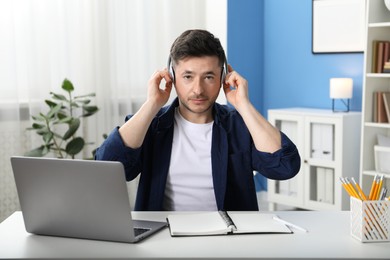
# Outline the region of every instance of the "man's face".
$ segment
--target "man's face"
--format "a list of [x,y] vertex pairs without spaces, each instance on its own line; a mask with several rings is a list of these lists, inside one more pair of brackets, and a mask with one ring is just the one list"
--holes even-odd
[[219,65],[218,57],[214,56],[205,56],[201,57],[189,57],[178,62],[175,67],[175,87],[180,103],[180,112],[189,121],[200,123],[197,119],[202,118],[210,119],[212,115],[212,106],[217,98],[218,97],[221,85],[221,75],[222,69]]

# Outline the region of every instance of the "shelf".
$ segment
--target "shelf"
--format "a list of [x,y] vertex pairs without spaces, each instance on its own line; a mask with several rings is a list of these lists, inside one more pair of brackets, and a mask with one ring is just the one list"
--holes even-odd
[[390,123],[379,123],[367,122],[363,124],[365,125],[364,126],[368,127],[383,128],[389,128],[390,130]]
[[367,72],[366,77],[375,78],[390,78],[390,73],[368,73]]
[[390,22],[382,22],[380,23],[370,23],[369,22],[368,27],[372,28],[385,27],[389,27],[390,29]]
[[363,171],[363,174],[367,176],[383,175],[382,174],[384,175],[384,178],[389,179],[390,179],[390,174],[378,172],[374,170],[370,170],[372,171]]
[[[362,123],[362,134],[361,139],[362,145],[360,151],[360,182],[363,190],[369,190],[372,184],[373,176],[383,173],[375,171],[375,145],[377,145],[377,138],[378,134],[390,137],[390,123],[377,123],[373,122],[374,108],[378,107],[373,98],[373,93],[381,91],[390,91],[390,73],[372,73],[372,69],[377,67],[377,63],[372,63],[378,61],[378,50],[375,41],[390,41],[390,11],[386,8],[383,0],[366,0],[367,5],[366,30],[366,43],[364,59],[364,64],[365,72],[363,78],[362,112],[364,120]],[[390,188],[390,174],[386,174],[386,179],[383,183],[383,187]],[[383,60],[388,58],[383,55]],[[386,52],[383,49],[383,54]]]

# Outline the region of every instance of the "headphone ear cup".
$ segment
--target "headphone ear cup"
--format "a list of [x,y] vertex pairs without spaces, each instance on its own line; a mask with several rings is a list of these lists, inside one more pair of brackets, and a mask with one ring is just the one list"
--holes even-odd
[[222,86],[225,82],[226,74],[224,66],[223,69],[221,77],[221,84]]
[[168,62],[167,66],[169,74],[173,82],[175,82],[175,74],[173,68],[172,62],[171,61],[171,57],[169,57],[168,60]]
[[225,59],[224,65],[222,69],[221,82],[221,84],[222,86],[225,82],[226,76],[228,73],[228,67],[227,62]]

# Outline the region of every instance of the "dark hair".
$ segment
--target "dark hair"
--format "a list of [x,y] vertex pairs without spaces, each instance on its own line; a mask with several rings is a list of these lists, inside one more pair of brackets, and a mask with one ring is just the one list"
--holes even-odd
[[209,32],[205,30],[188,30],[184,32],[176,39],[172,45],[170,52],[170,58],[174,64],[181,60],[190,57],[215,56],[217,56],[219,60],[219,64],[222,66],[224,65],[226,58],[225,53],[219,39]]

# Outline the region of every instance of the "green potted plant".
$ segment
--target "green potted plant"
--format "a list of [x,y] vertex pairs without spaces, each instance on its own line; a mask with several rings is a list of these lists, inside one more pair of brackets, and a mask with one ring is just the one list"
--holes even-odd
[[33,122],[32,126],[26,129],[34,131],[39,135],[42,136],[43,144],[25,154],[27,156],[42,157],[52,152],[56,158],[70,158],[74,159],[76,154],[80,153],[87,144],[92,144],[86,142],[83,137],[79,136],[77,132],[80,126],[81,118],[92,116],[98,111],[98,107],[90,104],[91,100],[90,98],[95,96],[95,93],[79,96],[73,96],[74,86],[68,79],[64,79],[62,86],[67,95],[65,95],[49,92],[52,98],[45,101],[49,108],[48,112],[45,114],[41,112],[39,115],[32,116]]

